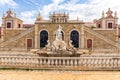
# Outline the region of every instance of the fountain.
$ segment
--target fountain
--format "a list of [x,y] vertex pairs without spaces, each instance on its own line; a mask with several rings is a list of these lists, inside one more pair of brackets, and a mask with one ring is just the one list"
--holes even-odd
[[68,57],[69,56],[70,57],[75,56],[79,56],[82,54],[77,54],[77,51],[75,47],[74,49],[74,46],[72,44],[72,40],[69,41],[69,48],[67,48],[67,46],[64,40],[62,40],[62,28],[59,24],[58,28],[55,33],[55,38],[53,42],[52,43],[51,45],[49,40],[48,39],[47,44],[44,49],[41,50],[37,52],[40,56],[42,55],[43,56],[41,53],[44,53],[44,56],[48,56],[57,57]]

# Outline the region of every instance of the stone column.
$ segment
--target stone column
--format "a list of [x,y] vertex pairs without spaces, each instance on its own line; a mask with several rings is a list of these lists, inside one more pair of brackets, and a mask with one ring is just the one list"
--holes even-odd
[[118,60],[118,67],[120,67],[120,60]]
[[118,55],[119,53],[119,48],[118,48],[120,45],[119,32],[119,26],[117,24],[116,29],[117,27],[116,32],[116,40],[117,44],[116,42],[117,50]]
[[39,60],[40,64],[41,66],[42,64],[42,59]]
[[67,59],[67,66],[69,66],[69,59]]
[[116,28],[116,42],[120,41],[119,40],[119,26],[116,26],[117,30]]
[[81,45],[80,43],[81,47],[80,48],[84,49],[85,48],[84,45],[84,26],[82,24],[81,29]]
[[57,63],[57,59],[55,59],[55,66],[57,66],[58,62]]
[[[2,25],[1,30],[1,41],[4,41],[4,36],[6,35],[2,35],[5,33],[3,33],[4,27]],[[3,45],[5,44],[1,44],[0,48],[1,46],[1,50],[3,50]]]
[[109,58],[107,58],[106,63],[106,67],[109,67]]
[[97,60],[95,57],[94,61],[94,65],[92,66],[96,67],[100,67],[101,63],[100,64],[100,59],[98,58]]
[[48,63],[47,61],[48,67],[50,64],[50,59],[48,59]]
[[35,24],[35,49],[38,49],[38,26],[39,25]]
[[54,60],[52,58],[51,63],[51,65],[54,65]]
[[88,59],[86,64],[87,64],[88,67],[92,66],[91,65],[91,59]]
[[50,65],[52,65],[52,59],[50,59]]
[[46,59],[42,59],[44,60],[44,64],[43,62],[44,66],[46,63]]
[[77,60],[75,58],[74,63],[74,65],[77,66]]
[[65,65],[65,59],[63,59],[63,65]]
[[114,67],[117,67],[117,59],[115,59],[114,62]]
[[72,67],[73,65],[73,60],[71,58],[70,63]]
[[61,65],[61,59],[59,59],[59,65]]
[[81,59],[78,59],[78,66],[82,65],[81,64]]

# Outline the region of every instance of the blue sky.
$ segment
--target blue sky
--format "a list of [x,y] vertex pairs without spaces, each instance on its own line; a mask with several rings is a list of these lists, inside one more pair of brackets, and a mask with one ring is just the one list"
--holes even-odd
[[[26,23],[33,24],[35,21],[37,15],[40,10],[41,16],[42,14],[43,19],[47,19],[49,18],[49,14],[53,12],[57,12],[62,11],[60,12],[65,12],[69,13],[70,19],[77,19],[77,16],[80,20],[87,21],[85,22],[91,21],[92,23],[92,20],[97,18],[97,19],[101,17],[101,12],[104,10],[106,12],[108,8],[111,8],[111,10],[119,12],[118,13],[118,18],[120,15],[119,16],[120,12],[120,0],[103,0],[105,1],[97,0],[0,0],[0,18],[2,17],[3,12],[6,12],[10,7],[14,13],[15,11],[17,15],[17,17],[18,17],[24,21],[24,23]],[[1,20],[0,19],[0,24],[1,24]]]

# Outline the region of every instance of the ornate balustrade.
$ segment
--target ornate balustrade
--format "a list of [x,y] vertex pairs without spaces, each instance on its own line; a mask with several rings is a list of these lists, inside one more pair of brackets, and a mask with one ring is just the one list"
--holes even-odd
[[0,58],[0,67],[13,67],[18,68],[16,67],[20,68],[24,67],[25,68],[40,68],[38,69],[43,68],[56,68],[60,69],[58,68],[71,69],[86,70],[120,70],[120,57],[28,57],[18,56],[20,57],[16,56],[3,56],[1,57]]
[[100,48],[96,49],[93,49],[92,52],[95,53],[119,53],[119,50],[117,48],[105,49]]

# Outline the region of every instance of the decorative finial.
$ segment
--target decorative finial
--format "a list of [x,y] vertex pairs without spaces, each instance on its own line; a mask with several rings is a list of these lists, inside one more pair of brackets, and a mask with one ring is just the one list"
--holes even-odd
[[10,8],[9,9],[7,12],[8,16],[9,15],[13,14]]
[[3,19],[5,17],[5,13],[3,11]]
[[106,11],[107,17],[111,18],[112,16],[113,18],[112,13],[113,13],[110,9],[109,7],[107,13]]
[[7,12],[7,16],[5,17],[10,18],[12,18],[12,14],[13,14],[10,8]]
[[102,18],[106,17],[104,15],[104,10],[102,13]]
[[37,21],[40,21],[42,18],[40,12],[39,12],[37,17]]
[[114,16],[116,19],[117,17],[117,11],[115,11]]
[[16,18],[16,12],[14,12],[14,18]]

